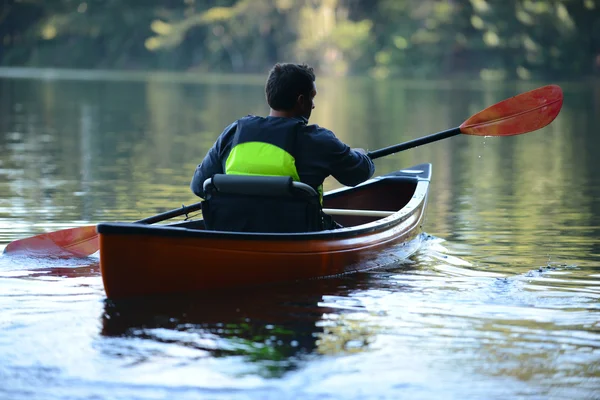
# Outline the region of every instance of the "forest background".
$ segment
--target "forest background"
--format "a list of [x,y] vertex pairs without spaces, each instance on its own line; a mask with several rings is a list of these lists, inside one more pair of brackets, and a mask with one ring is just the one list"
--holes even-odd
[[555,79],[576,80],[600,76],[600,0],[280,0],[0,0],[0,66],[56,68],[181,71],[232,73],[265,73],[272,64],[279,61],[308,62],[323,74],[337,76],[367,75],[377,78],[397,77],[415,79],[449,78],[506,79]]

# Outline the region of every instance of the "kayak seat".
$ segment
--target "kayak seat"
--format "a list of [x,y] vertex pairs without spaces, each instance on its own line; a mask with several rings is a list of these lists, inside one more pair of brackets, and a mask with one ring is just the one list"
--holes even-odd
[[315,189],[308,185],[300,182],[294,182],[290,176],[259,176],[224,174],[216,174],[204,182],[203,186],[206,199],[202,202],[202,212],[205,223],[206,229],[221,231],[273,233],[294,233],[319,231],[323,229],[323,221],[319,196]]

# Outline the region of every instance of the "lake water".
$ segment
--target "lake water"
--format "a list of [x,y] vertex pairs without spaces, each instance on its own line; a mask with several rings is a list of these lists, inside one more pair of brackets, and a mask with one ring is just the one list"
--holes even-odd
[[[458,136],[377,160],[377,175],[423,162],[433,163],[433,177],[421,249],[407,261],[367,273],[263,290],[191,295],[119,304],[106,301],[96,256],[81,260],[49,260],[0,256],[0,399],[373,399],[600,399],[600,189],[600,82],[589,84],[564,84],[565,102],[560,116],[545,129],[519,136],[500,138]],[[46,231],[104,221],[132,221],[198,201],[187,188],[194,169],[224,126],[245,114],[266,114],[261,77],[2,70],[0,81],[0,250],[10,241]],[[348,144],[373,150],[457,126],[472,114],[500,100],[547,83],[405,82],[377,82],[363,79],[321,80],[312,121],[329,128]],[[340,185],[329,179],[326,189]]]

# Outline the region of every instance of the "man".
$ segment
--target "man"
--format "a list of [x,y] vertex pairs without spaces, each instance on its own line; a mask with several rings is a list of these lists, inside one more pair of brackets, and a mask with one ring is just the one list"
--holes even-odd
[[[325,179],[331,175],[345,186],[354,186],[370,178],[374,173],[374,164],[363,149],[352,149],[338,139],[331,131],[316,125],[308,125],[317,92],[313,69],[305,64],[278,63],[271,69],[266,84],[266,100],[270,107],[269,117],[247,116],[228,126],[219,137],[195,172],[190,186],[193,192],[200,197],[205,197],[203,186],[204,181],[216,174],[263,175],[290,176],[295,180],[308,184],[322,195],[322,186]],[[335,222],[328,217],[324,229],[331,229],[335,227]]]

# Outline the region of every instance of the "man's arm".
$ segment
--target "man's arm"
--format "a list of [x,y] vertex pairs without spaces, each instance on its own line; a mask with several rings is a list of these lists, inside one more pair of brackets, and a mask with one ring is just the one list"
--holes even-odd
[[238,124],[234,122],[234,123],[227,127],[209,150],[206,155],[201,164],[198,165],[194,173],[190,186],[193,193],[202,198],[204,198],[203,184],[205,180],[216,174],[224,173],[222,158],[230,145],[232,135],[234,134]]
[[363,149],[352,149],[347,145],[342,142],[330,131],[324,130],[323,136],[324,142],[324,149],[329,153],[325,156],[329,159],[329,164],[330,174],[343,185],[350,186],[355,186],[367,180],[372,177],[375,171],[375,167],[372,160],[368,157]]

